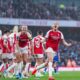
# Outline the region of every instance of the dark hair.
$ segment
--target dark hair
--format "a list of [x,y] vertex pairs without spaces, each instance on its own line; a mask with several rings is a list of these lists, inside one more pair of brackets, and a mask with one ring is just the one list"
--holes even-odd
[[40,31],[37,31],[37,34],[41,35],[43,33],[40,29]]
[[8,33],[10,31],[6,29],[5,31],[4,29],[4,33]]

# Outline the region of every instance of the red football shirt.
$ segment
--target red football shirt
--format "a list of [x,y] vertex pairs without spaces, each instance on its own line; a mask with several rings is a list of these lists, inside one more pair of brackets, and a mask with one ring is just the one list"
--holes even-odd
[[26,46],[28,46],[28,41],[29,39],[27,33],[25,34],[20,33],[19,38],[19,47],[23,47],[22,48]]
[[55,51],[57,52],[58,50],[59,44],[62,38],[63,40],[64,38],[64,37],[62,33],[63,32],[58,31],[55,31],[49,30],[46,35],[45,38],[47,38],[46,44],[46,48],[50,47]]
[[[9,53],[10,51],[10,44],[8,36],[6,34],[2,36],[2,53]],[[8,45],[7,46],[7,48],[6,48],[4,44]]]
[[37,37],[34,37],[32,43],[33,41],[34,49],[34,54],[43,54],[43,42],[42,44],[43,37],[39,36],[35,36]]

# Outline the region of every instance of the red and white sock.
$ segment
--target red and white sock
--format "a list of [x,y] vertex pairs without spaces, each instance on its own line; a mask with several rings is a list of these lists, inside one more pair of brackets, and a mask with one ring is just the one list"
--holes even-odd
[[49,73],[49,77],[52,77],[52,62],[50,62],[48,63]]
[[4,63],[2,63],[0,67],[0,71],[2,71],[3,66],[4,68]]

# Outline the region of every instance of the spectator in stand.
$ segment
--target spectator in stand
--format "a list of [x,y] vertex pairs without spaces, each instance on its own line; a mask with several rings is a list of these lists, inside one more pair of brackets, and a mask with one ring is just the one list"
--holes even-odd
[[[4,0],[0,0],[0,17],[4,17],[2,18],[6,17],[11,18],[20,18],[35,19],[53,19],[57,20],[55,19],[62,20],[60,19],[67,20],[71,19],[74,20],[80,20],[80,17],[77,16],[80,16],[79,11],[80,13],[80,11],[77,5],[74,5],[76,4],[72,2],[72,6],[70,3],[69,6],[65,6],[67,5],[62,3],[57,5],[45,3],[43,4],[44,3],[39,3],[39,2],[35,4],[32,0],[23,0],[25,1],[20,0],[15,2],[15,0],[6,0],[4,3]],[[45,8],[44,6],[45,4]]]
[[77,65],[74,59],[69,58],[67,61],[67,67],[76,67]]

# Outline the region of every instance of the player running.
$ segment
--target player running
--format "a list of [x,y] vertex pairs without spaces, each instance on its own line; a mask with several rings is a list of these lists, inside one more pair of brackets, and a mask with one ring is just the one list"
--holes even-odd
[[67,43],[64,38],[63,33],[60,31],[59,31],[58,27],[59,29],[59,25],[56,23],[52,25],[51,28],[47,33],[45,37],[46,43],[46,52],[48,59],[48,63],[47,62],[42,64],[43,65],[38,66],[32,73],[33,74],[35,74],[37,70],[42,68],[48,64],[49,73],[49,80],[54,80],[53,76],[52,75],[52,69],[53,59],[57,54],[60,43],[61,42],[66,46],[71,46],[71,43]]

